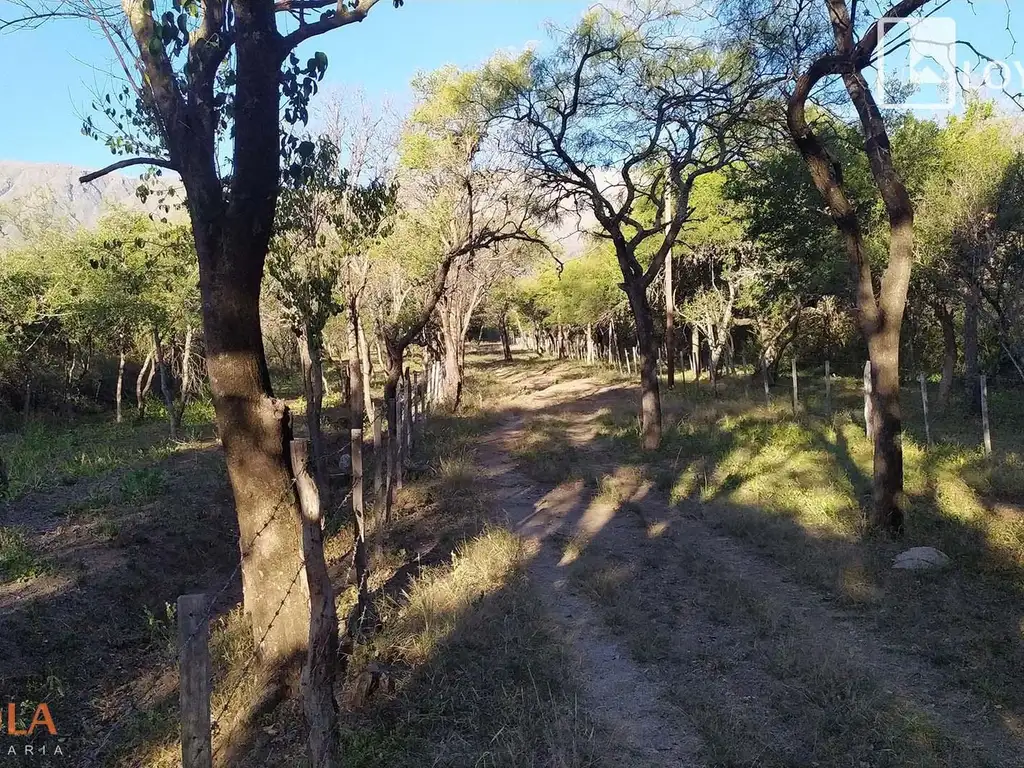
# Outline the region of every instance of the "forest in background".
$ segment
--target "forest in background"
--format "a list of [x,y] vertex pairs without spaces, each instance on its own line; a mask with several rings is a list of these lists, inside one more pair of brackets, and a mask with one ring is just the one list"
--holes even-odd
[[[148,166],[136,193],[147,209],[114,208],[90,229],[14,204],[0,209],[0,224],[20,233],[0,254],[0,490],[11,506],[127,462],[165,460],[215,441],[224,451],[240,559],[218,595],[240,574],[244,622],[266,684],[265,700],[302,698],[311,765],[343,765],[336,688],[373,640],[381,597],[370,585],[392,569],[386,544],[416,500],[403,481],[468,472],[432,432],[418,464],[411,436],[424,410],[456,431],[502,427],[466,395],[473,342],[494,342],[504,367],[536,356],[606,376],[610,367],[639,384],[638,401],[624,424],[618,411],[599,429],[600,444],[629,464],[647,465],[659,489],[681,499],[729,497],[810,523],[806,509],[764,491],[718,475],[743,453],[789,493],[851,485],[850,494],[826,503],[826,529],[871,551],[927,533],[948,548],[957,515],[943,500],[943,482],[978,491],[962,514],[981,535],[968,552],[998,551],[999,595],[1018,590],[1022,529],[1017,511],[989,515],[988,497],[1016,503],[1021,467],[1014,402],[1024,382],[1022,191],[1024,147],[1017,110],[985,92],[965,92],[963,109],[939,121],[879,107],[863,75],[885,33],[872,14],[841,1],[721,3],[699,19],[688,5],[638,1],[613,9],[593,8],[572,28],[553,31],[551,50],[496,54],[477,68],[446,67],[416,77],[407,115],[358,96],[316,101],[329,62],[321,52],[302,62],[293,48],[311,37],[362,21],[376,3],[345,4],[314,22],[288,3],[261,21],[225,14],[218,4],[175,3],[161,15],[148,3],[83,16],[112,33],[130,83],[95,103],[82,128],[123,159],[80,178],[83,184],[135,165]],[[866,437],[848,452],[846,481],[774,464],[763,456],[766,433],[807,461],[819,440],[851,446],[848,417]],[[603,489],[604,478],[585,474],[557,428],[513,449],[527,470],[549,463],[556,482],[574,478]],[[33,551],[33,526],[5,519],[0,557],[7,583],[52,577]],[[137,467],[118,484],[120,499],[162,497],[168,481]],[[338,580],[327,520],[344,530],[351,576]],[[580,252],[568,254],[552,232],[586,220]],[[903,0],[886,13],[900,18],[933,11],[928,0]],[[791,397],[797,433],[778,426],[778,403]],[[679,403],[693,384],[693,404],[716,403],[711,420]],[[274,67],[257,53],[261,34],[277,40]],[[694,460],[685,469],[661,465],[671,451]],[[750,430],[731,418],[760,406]],[[111,445],[102,457],[91,448],[89,434]],[[812,420],[824,412],[829,425],[823,438]],[[921,490],[921,472],[942,477]]]

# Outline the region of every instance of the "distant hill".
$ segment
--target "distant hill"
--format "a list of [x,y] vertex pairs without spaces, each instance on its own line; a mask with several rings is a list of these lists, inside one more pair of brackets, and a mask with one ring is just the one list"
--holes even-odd
[[[157,201],[153,196],[144,206],[137,196],[138,176],[113,173],[87,184],[79,184],[78,177],[90,170],[70,165],[0,160],[0,247],[16,244],[24,238],[17,223],[26,219],[62,222],[70,228],[95,226],[103,215],[118,206],[152,211]],[[587,237],[579,231],[593,229],[596,224],[591,214],[581,220],[569,212],[558,225],[546,228],[546,235],[563,250],[563,258],[575,258],[586,248]]]
[[26,219],[49,219],[65,222],[69,227],[94,226],[105,213],[117,206],[147,209],[134,193],[139,183],[137,177],[113,173],[88,184],[79,183],[78,178],[88,170],[70,165],[0,160],[0,245],[19,242],[22,238],[18,223]]

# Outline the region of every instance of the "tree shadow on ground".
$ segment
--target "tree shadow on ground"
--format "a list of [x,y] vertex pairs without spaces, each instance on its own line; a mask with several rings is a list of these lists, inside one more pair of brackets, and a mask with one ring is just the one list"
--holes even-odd
[[[602,552],[607,572],[623,574],[615,552],[622,549],[621,521],[634,518],[652,543],[671,540],[673,527],[686,531],[682,521],[695,520],[727,538],[744,559],[766,565],[786,582],[811,590],[801,593],[803,602],[836,617],[838,636],[851,643],[865,639],[891,661],[862,669],[853,664],[840,675],[852,687],[843,702],[858,692],[890,712],[889,736],[896,739],[901,708],[921,716],[922,728],[903,734],[914,739],[921,753],[905,764],[924,765],[958,756],[961,765],[984,764],[984,759],[942,733],[972,733],[1011,745],[1019,756],[1024,737],[1024,700],[1014,679],[1022,663],[1021,628],[1024,606],[1020,591],[1024,578],[1018,552],[992,541],[984,526],[969,524],[943,505],[935,483],[911,499],[911,532],[903,544],[866,534],[860,521],[871,478],[857,461],[844,428],[835,430],[804,415],[797,421],[807,446],[823,456],[833,482],[850,490],[839,525],[807,517],[796,504],[792,508],[752,505],[741,492],[755,474],[798,485],[815,476],[793,466],[793,458],[804,448],[786,449],[772,443],[772,432],[738,431],[718,428],[718,418],[737,419],[735,403],[707,418],[707,429],[699,434],[668,434],[659,453],[645,456],[635,445],[632,423],[633,392],[607,390],[565,405],[539,403],[528,418],[548,423],[589,421],[598,429],[575,446],[580,466],[600,467],[589,494],[608,496],[605,481],[621,468],[638,469],[648,482],[642,499],[634,489],[620,495],[617,512],[598,533],[581,540],[570,519],[563,548],[585,563],[589,552]],[[629,592],[638,604],[649,594],[650,609],[618,624],[629,635],[629,625],[642,620],[648,646],[666,612],[653,603],[673,601],[685,612],[693,585],[693,571],[677,580],[658,578],[635,566],[636,549],[625,554],[627,579],[647,585]],[[955,567],[942,573],[918,574],[892,571],[891,558],[902,548],[917,544],[947,547]],[[884,673],[889,662],[898,669],[902,659],[911,672],[920,664],[935,685],[914,685],[887,698]],[[784,640],[801,648],[795,657],[819,658],[825,641],[794,630]],[[806,762],[811,754],[837,766],[855,748],[853,739],[831,757],[806,743],[794,758]],[[668,403],[666,423],[682,426],[706,403],[689,404]],[[854,728],[843,724],[845,737],[857,732],[869,746],[876,733],[867,712],[856,708],[847,713],[862,718]],[[678,504],[651,516],[652,498],[675,490]],[[645,561],[657,575],[681,553],[671,547],[659,557]],[[756,472],[733,468],[738,457],[741,468],[746,452],[759,461]],[[770,764],[787,764],[782,739]],[[763,603],[771,597],[756,590],[746,603]],[[785,418],[776,413],[750,417],[775,423]],[[621,579],[614,588],[594,595],[606,599],[622,586]],[[672,631],[665,630],[663,645],[672,645]],[[806,717],[798,709],[778,717]],[[967,710],[967,700],[980,705],[980,712]],[[809,667],[803,673],[812,677],[823,670]],[[967,714],[961,726],[953,727],[958,714]],[[941,727],[923,726],[931,716]],[[824,741],[836,749],[838,743],[829,736]],[[707,569],[697,568],[697,574],[706,579]],[[864,760],[878,752],[867,749]]]

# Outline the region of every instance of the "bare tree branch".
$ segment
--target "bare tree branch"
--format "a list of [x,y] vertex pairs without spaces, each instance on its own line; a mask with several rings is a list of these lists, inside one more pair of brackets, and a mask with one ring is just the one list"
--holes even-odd
[[124,159],[111,164],[99,170],[79,176],[79,182],[84,184],[94,181],[112,172],[129,167],[140,165],[146,165],[159,167],[175,171],[179,169],[170,161],[165,159],[152,157],[137,157]]

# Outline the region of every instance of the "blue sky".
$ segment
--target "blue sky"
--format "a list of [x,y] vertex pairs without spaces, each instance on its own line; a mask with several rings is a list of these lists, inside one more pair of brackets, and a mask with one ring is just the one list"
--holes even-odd
[[[322,50],[330,57],[327,84],[361,87],[371,95],[386,93],[399,100],[406,94],[408,81],[417,72],[450,63],[467,66],[479,63],[499,48],[522,48],[527,42],[545,40],[544,22],[571,23],[591,4],[591,0],[408,0],[400,10],[383,0],[363,24],[339,30],[306,43],[300,53]],[[108,46],[99,34],[83,22],[56,22],[35,30],[0,35],[0,70],[6,74],[0,96],[0,158],[94,166],[106,164],[111,157],[103,146],[80,134],[81,114],[89,112],[90,90],[107,91],[112,62]],[[1014,9],[1008,17],[1013,34],[1020,42],[1016,53],[1007,25],[1006,0],[975,0],[973,8],[964,0],[955,0],[941,12],[956,19],[959,38],[973,41],[991,56],[1024,62],[1024,7]],[[10,7],[0,0],[0,16],[9,16]],[[970,54],[961,48],[961,58]]]
[[[546,20],[565,25],[577,19],[592,2],[585,0],[408,0],[402,8],[394,9],[390,0],[382,0],[365,22],[307,41],[299,51],[300,55],[323,50],[330,62],[325,82],[330,85],[361,86],[369,95],[387,93],[399,100],[406,92],[412,75],[450,63],[466,66],[480,63],[498,48],[521,48],[529,41],[544,41]],[[0,35],[0,72],[6,73],[0,94],[0,159],[62,163],[96,167],[110,162],[110,154],[101,144],[80,134],[81,114],[89,112],[90,90],[106,91],[113,62],[106,41],[85,23],[63,21],[34,30]],[[0,0],[0,17],[8,15],[9,8]]]

